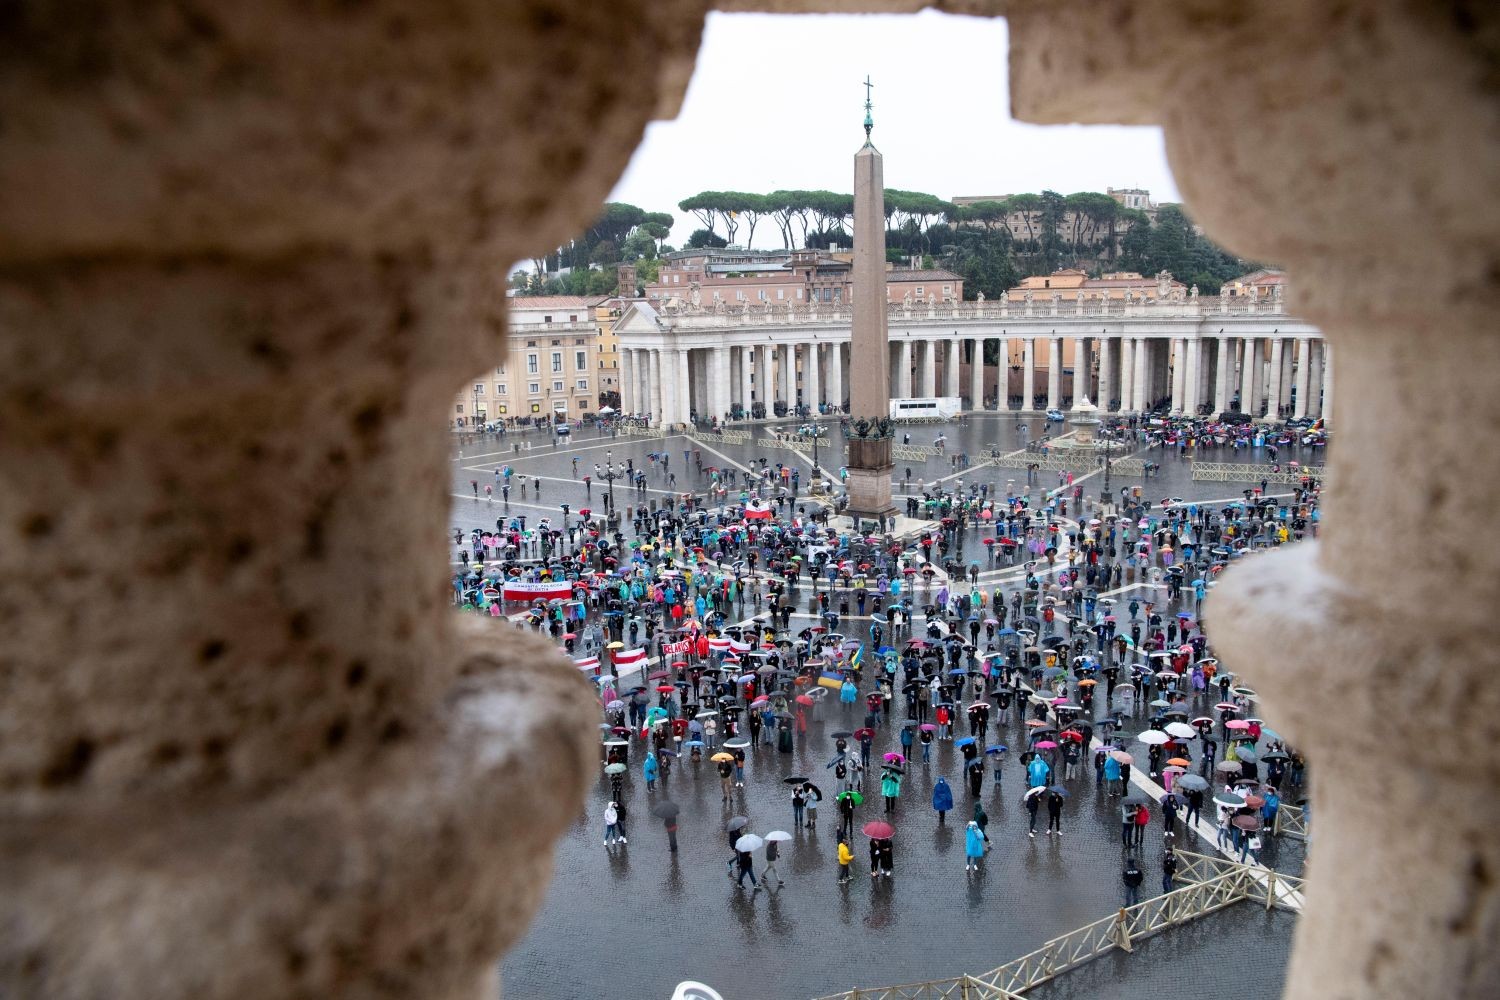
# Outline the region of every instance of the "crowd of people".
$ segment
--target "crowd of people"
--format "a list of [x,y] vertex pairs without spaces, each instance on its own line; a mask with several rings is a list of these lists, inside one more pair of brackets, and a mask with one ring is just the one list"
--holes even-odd
[[[932,783],[933,827],[962,812],[966,872],[980,874],[999,834],[984,805],[1002,795],[1004,773],[1013,766],[1028,838],[1063,838],[1070,797],[1089,792],[1119,799],[1124,899],[1137,898],[1153,820],[1163,891],[1172,889],[1179,837],[1194,838],[1207,809],[1217,846],[1253,863],[1285,797],[1304,800],[1306,763],[1255,715],[1254,693],[1218,664],[1198,622],[1198,607],[1223,566],[1252,549],[1290,544],[1318,530],[1319,491],[1312,477],[1282,497],[1251,488],[1239,500],[1215,504],[1145,499],[1139,486],[1097,504],[1066,477],[1039,497],[1008,482],[918,483],[905,499],[907,513],[926,526],[906,535],[864,535],[834,524],[831,507],[799,493],[796,473],[763,459],[741,471],[707,466],[689,451],[697,488],[660,503],[563,511],[557,520],[501,516],[494,528],[455,532],[454,602],[552,635],[598,685],[607,849],[624,849],[630,798],[642,793],[677,851],[677,807],[668,796],[674,782],[718,779],[721,807],[732,814],[744,800],[745,773],[820,738],[832,740],[824,776],[786,776],[792,829],[815,830],[819,802],[832,800],[840,882],[857,866],[856,831],[867,839],[870,879],[893,878],[898,845],[918,822],[901,796],[911,767],[931,768],[935,744],[949,748],[956,770]],[[752,892],[784,884],[773,866],[792,835],[781,828],[750,834],[748,816],[725,816],[729,877]],[[1236,442],[1253,431],[1189,420],[1116,427],[1148,448],[1196,448],[1214,434]],[[568,595],[520,605],[504,599],[506,582],[561,585]],[[648,459],[653,480],[675,486],[666,452]]]

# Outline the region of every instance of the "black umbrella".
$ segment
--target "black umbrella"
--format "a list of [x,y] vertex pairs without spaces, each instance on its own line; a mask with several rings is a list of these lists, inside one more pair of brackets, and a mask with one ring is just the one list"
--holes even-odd
[[831,738],[838,739],[847,739],[852,737],[854,733],[847,731],[841,731],[843,730],[829,734]]
[[783,783],[790,785],[801,785],[809,780],[804,776],[798,775],[794,775],[783,778]]
[[662,819],[669,820],[677,816],[680,810],[676,803],[669,801],[663,801],[652,807],[652,814],[657,817]]

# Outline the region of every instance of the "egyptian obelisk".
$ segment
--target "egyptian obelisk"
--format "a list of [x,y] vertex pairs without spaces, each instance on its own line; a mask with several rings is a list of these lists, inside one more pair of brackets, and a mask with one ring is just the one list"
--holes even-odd
[[850,428],[847,465],[848,512],[857,525],[863,520],[876,520],[887,526],[893,522],[891,438],[889,431],[889,364],[882,156],[870,141],[873,125],[870,83],[867,77],[864,127],[867,139],[854,158],[854,246],[850,364]]

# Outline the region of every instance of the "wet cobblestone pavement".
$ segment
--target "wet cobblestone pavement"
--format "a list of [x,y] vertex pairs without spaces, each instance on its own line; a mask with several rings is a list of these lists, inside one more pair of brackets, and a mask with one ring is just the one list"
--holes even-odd
[[[650,792],[634,756],[625,786],[629,844],[606,850],[602,814],[610,788],[601,774],[577,823],[558,845],[553,883],[532,928],[502,963],[504,996],[666,998],[680,979],[701,979],[731,999],[812,997],[860,986],[881,986],[987,970],[1110,912],[1122,902],[1119,800],[1098,789],[1092,767],[1070,782],[1061,838],[1046,837],[1044,809],[1035,840],[1027,835],[1023,769],[1009,761],[999,790],[988,767],[981,793],[993,846],[978,875],[965,874],[964,829],[974,802],[961,776],[962,758],[949,743],[934,744],[930,762],[913,760],[896,815],[894,878],[871,881],[862,823],[882,816],[876,776],[866,775],[866,801],[856,818],[854,879],[838,884],[831,731],[858,728],[862,719],[833,704],[821,707],[789,755],[765,744],[751,751],[744,788],[724,804],[713,764],[681,762]],[[1200,986],[1214,966],[1225,963],[1255,982],[1250,999],[1278,994],[1294,918],[1244,904],[1156,937],[1132,955],[1112,956],[1033,996],[1135,997]],[[554,451],[546,439],[530,434],[465,446],[455,460],[453,525],[466,528],[493,524],[505,505],[472,498],[470,481],[494,482],[492,470],[508,463],[518,474],[542,476],[544,501],[512,491],[511,513],[559,516],[558,503],[601,508],[597,482],[590,498],[571,472],[574,455],[584,476],[607,454],[645,466],[648,451],[670,453],[680,493],[697,479],[683,453],[702,446],[687,439],[600,438],[589,429]],[[740,889],[725,874],[730,851],[722,823],[737,813],[750,817],[750,831],[786,830],[793,835],[778,864],[786,884],[777,891]],[[1145,496],[1228,501],[1247,483],[1193,483],[1187,462],[1159,451],[1141,456],[1162,463],[1162,474],[1146,482]],[[1006,451],[1022,442],[1015,417],[984,417],[947,430],[949,440],[977,455],[992,443]],[[784,776],[804,773],[828,794],[815,830],[795,829]],[[1144,848],[1142,899],[1160,892],[1161,825],[1154,809]],[[791,451],[716,444],[704,464],[748,463],[762,453],[774,462],[803,462]],[[1302,873],[1302,842],[1269,840],[1262,862],[1293,874]],[[667,797],[681,805],[678,853],[669,852],[662,822],[649,809]],[[941,775],[952,785],[956,807],[941,827],[931,806],[932,783]],[[1025,470],[987,468],[963,475],[1003,488],[1007,479],[1025,485]],[[898,726],[888,720],[878,731],[874,757],[896,745]],[[1014,717],[989,740],[1025,745]],[[1266,461],[1263,454],[1220,451],[1207,456],[1211,461]],[[933,460],[913,477],[954,476],[948,462]],[[660,470],[651,469],[650,485],[659,500],[673,491]],[[912,431],[913,444],[929,444],[940,429],[926,425]],[[1178,836],[1178,848],[1213,853],[1191,833]],[[640,494],[616,485],[621,511]],[[536,443],[528,454],[507,447],[528,438]],[[1056,473],[1043,473],[1039,489],[1057,486]],[[1097,497],[1100,476],[1085,482],[1086,495]],[[1114,488],[1140,481],[1114,476]]]

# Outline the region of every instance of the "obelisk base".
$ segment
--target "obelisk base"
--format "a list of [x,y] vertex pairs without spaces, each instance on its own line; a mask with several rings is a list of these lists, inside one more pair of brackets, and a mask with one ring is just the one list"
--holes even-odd
[[892,501],[891,486],[894,465],[879,469],[848,468],[846,484],[849,500],[846,514],[852,518],[857,526],[865,522],[876,522],[875,528],[881,532],[889,531],[894,522],[896,508]]

